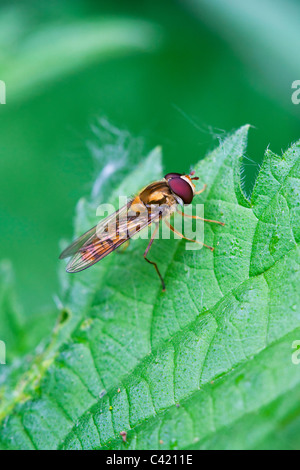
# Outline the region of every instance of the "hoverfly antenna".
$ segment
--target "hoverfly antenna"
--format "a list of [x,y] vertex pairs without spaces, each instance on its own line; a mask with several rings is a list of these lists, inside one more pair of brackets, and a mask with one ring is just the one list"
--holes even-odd
[[189,178],[192,180],[198,180],[199,178],[194,176],[195,174],[195,170],[191,170],[189,176],[193,178]]

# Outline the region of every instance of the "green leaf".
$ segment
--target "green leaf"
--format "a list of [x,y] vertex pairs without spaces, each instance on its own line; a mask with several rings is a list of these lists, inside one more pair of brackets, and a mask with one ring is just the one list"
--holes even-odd
[[[300,368],[292,362],[293,342],[300,339],[299,244],[300,170],[300,143],[294,144],[281,158],[267,151],[250,202],[244,195],[241,183],[240,170],[249,126],[245,126],[223,141],[216,150],[198,164],[195,170],[200,179],[199,185],[206,183],[209,188],[194,201],[205,203],[205,217],[225,221],[225,227],[209,224],[205,225],[205,242],[215,247],[214,253],[204,249],[193,251],[186,250],[184,240],[156,240],[151,251],[152,259],[157,260],[166,282],[167,289],[164,295],[154,271],[142,259],[147,240],[135,240],[123,254],[114,253],[87,271],[68,277],[60,320],[47,346],[28,368],[19,381],[8,378],[0,413],[3,423],[0,429],[0,445],[4,448],[129,449],[159,449],[300,447],[299,419]],[[114,201],[118,194],[131,193],[148,182],[161,176],[160,153],[158,148],[130,174],[123,177],[121,185],[112,192],[110,201]],[[77,207],[76,233],[88,228],[96,202],[82,200]],[[128,434],[125,443],[119,433],[124,431]]]

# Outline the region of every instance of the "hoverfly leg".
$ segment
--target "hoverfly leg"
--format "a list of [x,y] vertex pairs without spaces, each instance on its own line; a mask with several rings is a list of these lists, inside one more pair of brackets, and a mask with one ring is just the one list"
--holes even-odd
[[148,245],[144,253],[144,258],[146,261],[154,266],[157,273],[159,277],[162,284],[162,291],[165,292],[165,290],[166,290],[164,281],[156,263],[152,261],[147,258],[147,255],[151,247],[158,229],[160,225],[156,224],[155,230],[154,230]]
[[166,225],[175,233],[182,238],[189,241],[193,242],[198,243],[209,249],[211,250],[209,251],[214,251],[214,248],[210,246],[196,240],[191,239],[186,237],[178,231],[170,224],[165,220]]
[[197,195],[201,194],[202,193],[206,190],[207,186],[205,183],[203,187],[201,190],[197,191],[196,190],[194,194]]
[[195,215],[196,216],[194,216],[187,214],[186,214],[181,211],[177,209],[177,212],[181,215],[188,218],[194,219],[201,220],[205,222],[214,223],[224,226],[226,224],[224,223],[219,221],[208,219],[203,218]]

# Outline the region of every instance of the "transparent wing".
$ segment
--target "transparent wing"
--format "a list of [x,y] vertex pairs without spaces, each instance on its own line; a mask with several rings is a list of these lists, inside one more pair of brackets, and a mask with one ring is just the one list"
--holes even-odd
[[96,241],[99,241],[99,234],[101,237],[101,232],[103,232],[103,237],[105,237],[105,232],[104,234],[105,227],[110,221],[115,219],[119,214],[126,213],[132,202],[131,199],[129,202],[117,211],[101,221],[95,226],[86,232],[78,238],[71,244],[60,254],[59,259],[62,259],[70,257],[76,254],[80,249],[86,245],[89,245]]
[[93,238],[96,232],[97,225],[78,238],[70,245],[60,254],[59,259],[62,259],[67,258],[74,255],[86,242],[90,242]]
[[63,252],[60,257],[64,258],[69,256],[73,256],[66,268],[67,272],[79,272],[91,266],[115,250],[138,232],[153,222],[159,220],[161,216],[161,211],[158,206],[147,209],[145,205],[141,203],[138,197],[137,197],[115,213],[104,219],[97,225],[83,235],[65,250]]

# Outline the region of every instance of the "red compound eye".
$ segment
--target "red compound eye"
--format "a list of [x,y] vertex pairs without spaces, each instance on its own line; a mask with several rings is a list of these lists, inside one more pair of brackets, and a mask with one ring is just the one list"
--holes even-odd
[[183,174],[175,173],[168,173],[168,174],[164,176],[166,177],[164,177],[167,181],[172,178],[177,178],[181,176]]
[[181,198],[184,204],[189,204],[192,202],[193,198],[193,191],[191,186],[188,182],[181,178],[177,176],[172,178],[168,180],[168,184],[174,194],[175,194],[180,198]]

